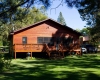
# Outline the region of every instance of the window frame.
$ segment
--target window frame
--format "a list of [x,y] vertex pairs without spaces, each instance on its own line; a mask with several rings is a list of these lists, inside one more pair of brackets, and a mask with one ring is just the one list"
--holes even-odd
[[[37,44],[40,44],[47,43],[47,44],[51,42],[52,37],[37,37]],[[41,38],[41,41],[39,41],[39,38]]]
[[27,37],[22,37],[22,44],[27,44]]
[[[43,42],[43,37],[37,37],[37,44],[42,44]],[[41,38],[42,41],[40,41]]]

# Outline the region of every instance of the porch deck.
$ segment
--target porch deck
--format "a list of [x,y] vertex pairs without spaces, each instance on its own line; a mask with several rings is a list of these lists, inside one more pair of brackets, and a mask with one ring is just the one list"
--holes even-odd
[[16,52],[30,52],[31,54],[31,58],[32,56],[32,52],[47,52],[47,53],[50,58],[51,53],[55,52],[60,56],[61,54],[64,58],[64,52],[68,51],[69,52],[76,52],[76,54],[80,55],[81,54],[81,50],[79,46],[77,45],[72,44],[74,45],[70,45],[70,47],[64,47],[63,45],[59,45],[59,49],[58,49],[54,46],[49,46],[46,44],[14,44],[13,49],[13,50],[15,54],[15,60],[16,58]]

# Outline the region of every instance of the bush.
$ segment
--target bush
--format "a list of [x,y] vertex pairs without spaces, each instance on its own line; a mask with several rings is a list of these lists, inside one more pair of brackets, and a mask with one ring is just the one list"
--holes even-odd
[[8,52],[7,54],[0,54],[0,72],[4,71],[6,69],[10,68],[11,60],[11,56]]
[[0,54],[0,71],[4,70],[4,63],[3,56],[4,55]]

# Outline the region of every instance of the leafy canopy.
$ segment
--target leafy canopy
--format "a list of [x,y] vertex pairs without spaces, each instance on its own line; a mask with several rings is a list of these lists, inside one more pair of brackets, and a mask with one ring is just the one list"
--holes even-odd
[[[44,9],[41,9],[41,10],[34,7],[28,9],[20,7],[18,7],[16,13],[12,15],[8,18],[6,18],[10,20],[6,22],[8,23],[4,23],[0,24],[3,26],[0,26],[0,34],[1,32],[0,36],[2,36],[3,45],[8,45],[8,41],[7,40],[9,33],[13,31],[14,30],[18,30],[18,29],[26,27],[31,25],[42,20],[47,19],[47,17],[46,13],[43,13]],[[26,11],[27,9],[27,13],[26,15]]]
[[[98,33],[99,32],[100,34],[99,29],[98,31],[97,28],[100,29],[99,25],[100,26],[99,20],[100,22],[100,17],[99,12],[100,14],[99,10],[100,12],[100,0],[90,0],[92,1],[88,0],[59,0],[61,1],[60,5],[59,3],[57,7],[54,8],[58,8],[58,7],[63,4],[67,4],[68,7],[76,7],[80,14],[80,18],[81,16],[82,20],[87,21],[87,24],[93,27],[94,27],[92,31],[92,33],[94,29],[97,30],[97,31],[94,32],[94,36],[96,33],[98,37],[99,36]],[[47,10],[52,4],[54,0],[0,0],[0,25],[3,24],[8,23],[12,17],[11,16],[15,14],[18,10],[19,7],[26,8],[25,13],[24,11],[23,15],[20,15],[21,17],[20,17],[21,19],[24,14],[25,15],[27,14],[29,6],[30,7],[35,6],[35,4],[42,5],[40,4],[44,5],[44,6]]]

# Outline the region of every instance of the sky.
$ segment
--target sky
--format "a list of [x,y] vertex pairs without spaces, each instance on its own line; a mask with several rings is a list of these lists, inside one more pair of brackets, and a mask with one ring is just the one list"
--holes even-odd
[[51,9],[57,7],[61,2],[61,0],[54,0],[54,2],[53,2],[51,7],[47,10],[48,17],[53,19],[56,20],[57,20],[58,17],[60,12],[62,12],[62,14],[64,18],[67,25],[68,26],[73,29],[80,29],[80,30],[84,28],[85,25],[86,27],[86,22],[84,21],[82,21],[81,17],[80,19],[80,14],[78,12],[76,8],[71,8],[67,7],[67,5],[63,3],[63,7],[62,5],[55,9]]

